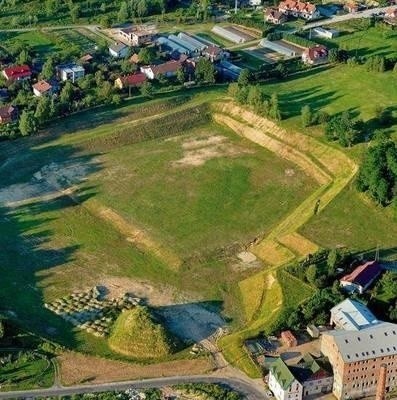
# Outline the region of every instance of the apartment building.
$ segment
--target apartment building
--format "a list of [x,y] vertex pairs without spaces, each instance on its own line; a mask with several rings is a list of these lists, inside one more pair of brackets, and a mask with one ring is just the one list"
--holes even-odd
[[[338,321],[336,330],[326,332],[322,334],[321,343],[321,351],[329,360],[332,366],[334,375],[333,394],[339,399],[352,399],[375,395],[382,365],[386,371],[385,388],[387,392],[397,387],[397,324],[376,320],[373,314],[361,303],[359,307],[352,307],[349,313],[348,307],[342,307],[343,311],[336,306],[334,311],[333,322]],[[345,303],[349,308],[352,304]]]

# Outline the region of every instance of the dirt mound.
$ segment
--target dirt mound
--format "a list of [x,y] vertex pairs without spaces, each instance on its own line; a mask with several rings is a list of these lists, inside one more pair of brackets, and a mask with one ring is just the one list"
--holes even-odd
[[122,313],[115,322],[112,333],[109,339],[109,344],[112,349],[117,352],[125,355],[140,359],[155,359],[167,356],[174,352],[177,347],[171,337],[162,325],[156,322],[147,308],[138,306],[131,310]]

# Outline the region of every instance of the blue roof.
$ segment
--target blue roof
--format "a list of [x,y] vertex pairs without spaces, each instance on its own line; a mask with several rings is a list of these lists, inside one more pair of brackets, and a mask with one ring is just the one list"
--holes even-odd
[[190,51],[186,48],[182,46],[177,44],[176,42],[172,41],[165,37],[160,36],[157,40],[157,44],[165,46],[169,48],[169,50],[173,51],[177,51],[182,54],[190,53],[188,52]]
[[190,52],[194,52],[198,50],[198,48],[190,43],[174,35],[169,35],[168,38],[170,41],[174,42],[178,45],[185,48]]

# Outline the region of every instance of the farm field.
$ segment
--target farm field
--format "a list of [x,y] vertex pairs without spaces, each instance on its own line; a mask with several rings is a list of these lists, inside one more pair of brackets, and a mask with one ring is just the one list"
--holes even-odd
[[[167,100],[163,103],[155,102],[145,108],[146,114],[132,111],[118,116],[118,130],[111,124],[86,129],[71,135],[76,129],[71,121],[63,135],[50,139],[36,137],[0,147],[2,155],[8,154],[8,161],[1,166],[0,173],[3,184],[0,193],[2,201],[0,245],[8,250],[2,253],[0,270],[8,273],[1,283],[1,296],[4,307],[11,310],[32,330],[74,349],[109,357],[129,358],[112,352],[106,340],[74,328],[69,323],[43,307],[44,303],[96,285],[103,285],[113,290],[130,290],[140,297],[147,298],[170,322],[170,330],[180,329],[173,314],[190,312],[202,315],[203,321],[198,319],[199,328],[186,325],[188,329],[201,335],[211,334],[212,327],[222,323],[215,310],[225,308],[228,313],[235,304],[232,289],[243,273],[235,268],[237,261],[229,246],[240,246],[262,232],[269,232],[278,219],[301,202],[317,185],[293,165],[206,119],[206,111],[202,96],[198,96],[170,111]],[[183,351],[161,360],[176,360],[187,356]],[[153,135],[153,140],[135,141],[134,134],[138,139]],[[177,117],[183,117],[184,123],[174,124]],[[170,137],[155,138],[157,131]],[[211,328],[203,328],[205,321],[210,321]],[[189,124],[190,130],[186,134],[185,123]],[[174,259],[182,263],[171,266]],[[15,163],[24,167],[15,169]]]

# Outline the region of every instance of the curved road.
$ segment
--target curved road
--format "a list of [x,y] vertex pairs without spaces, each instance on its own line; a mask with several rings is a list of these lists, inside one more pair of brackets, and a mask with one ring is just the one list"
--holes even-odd
[[128,388],[144,389],[151,388],[158,388],[162,387],[188,383],[197,383],[201,382],[208,383],[217,383],[224,384],[241,393],[249,400],[262,400],[267,398],[264,390],[262,391],[245,381],[235,378],[219,377],[203,375],[195,376],[181,376],[128,381],[100,384],[86,385],[67,387],[7,392],[0,392],[0,399],[7,399],[26,398],[64,396],[77,394],[108,391],[121,390],[125,390]]

